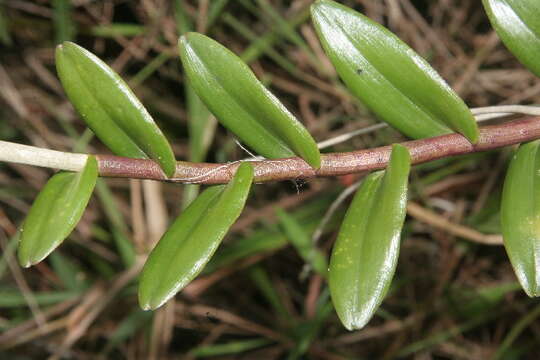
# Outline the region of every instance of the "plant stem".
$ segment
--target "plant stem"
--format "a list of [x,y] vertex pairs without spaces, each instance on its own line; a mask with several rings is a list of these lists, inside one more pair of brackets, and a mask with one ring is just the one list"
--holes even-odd
[[[461,135],[457,133],[401,143],[410,150],[413,165],[447,157],[485,151],[533,140],[540,138],[540,116],[517,119],[503,124],[480,127],[480,137],[478,143],[474,145]],[[255,181],[259,183],[273,181],[304,179],[316,177],[328,177],[367,172],[386,168],[392,146],[385,146],[371,149],[366,149],[349,152],[323,154],[321,168],[317,170],[312,168],[300,158],[292,158],[272,160],[250,160],[255,169]],[[217,184],[226,183],[232,178],[241,161],[224,164],[177,162],[176,171],[173,178],[167,178],[156,162],[146,159],[136,159],[107,155],[97,155],[100,176],[148,179],[185,183]],[[0,141],[0,161],[6,161],[73,171],[82,170],[87,155],[66,153]]]

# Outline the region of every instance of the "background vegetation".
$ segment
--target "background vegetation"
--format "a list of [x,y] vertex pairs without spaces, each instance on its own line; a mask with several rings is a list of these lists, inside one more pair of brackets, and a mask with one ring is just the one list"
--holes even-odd
[[[512,149],[447,159],[411,169],[411,192],[401,254],[393,287],[375,318],[362,330],[349,333],[342,327],[332,309],[325,281],[308,268],[288,239],[311,236],[329,206],[354,177],[256,185],[244,213],[202,275],[157,312],[141,312],[136,299],[137,275],[144,256],[193,194],[195,187],[136,180],[100,179],[95,196],[75,232],[47,261],[22,272],[14,258],[17,230],[35,196],[52,172],[34,167],[0,163],[0,244],[4,252],[0,264],[0,358],[162,358],[175,357],[348,359],[353,358],[482,359],[498,356],[507,359],[535,358],[540,349],[539,306],[521,291],[499,239],[499,206],[502,178]],[[272,1],[259,0],[141,1],[47,1],[5,0],[0,2],[0,139],[66,151],[108,153],[86,128],[66,99],[54,69],[54,46],[62,40],[73,40],[105,60],[128,81],[173,144],[177,159],[218,162],[232,161],[249,156],[185,89],[177,48],[178,34],[191,29],[206,33],[237,53],[290,109],[297,113],[318,142],[376,124],[376,120],[345,90],[322,51],[309,19],[310,0]],[[540,82],[506,50],[492,29],[478,0],[414,1],[410,0],[360,1],[341,1],[387,26],[431,63],[470,106],[540,103]],[[386,128],[367,132],[330,150],[343,151],[383,145],[404,139],[396,131]],[[345,206],[336,211],[317,244],[327,253],[331,249]],[[277,207],[292,215],[300,227],[283,227],[276,216]]]

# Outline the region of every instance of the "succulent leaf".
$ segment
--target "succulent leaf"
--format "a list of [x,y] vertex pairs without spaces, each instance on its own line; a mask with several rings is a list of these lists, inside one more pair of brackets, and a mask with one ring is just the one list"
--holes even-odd
[[68,97],[78,112],[100,140],[104,142],[116,155],[134,158],[150,158],[158,162],[166,175],[172,177],[175,171],[176,163],[172,148],[163,134],[147,111],[124,81],[106,64],[89,51],[71,42],[65,42],[56,48],[56,66],[61,82]]
[[384,171],[374,173],[367,176],[355,196],[347,212],[332,252],[329,273],[329,286],[335,309],[344,326],[350,330],[359,329],[366,325],[381,303],[388,290],[396,268],[400,245],[400,235],[406,212],[408,174],[410,170],[410,154],[404,146],[394,144],[388,168]]
[[431,137],[457,131],[474,143],[478,141],[478,127],[471,112],[462,100],[427,62],[390,31],[367,17],[347,7],[330,0],[320,0],[312,5],[311,11],[314,24],[325,51],[336,68],[339,75],[351,92],[384,121],[411,138]]

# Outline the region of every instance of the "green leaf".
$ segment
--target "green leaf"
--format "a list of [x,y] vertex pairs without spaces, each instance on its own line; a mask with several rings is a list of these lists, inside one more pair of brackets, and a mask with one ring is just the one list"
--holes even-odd
[[335,2],[327,0],[318,0],[311,8],[315,28],[325,50],[340,76],[352,93],[384,121],[411,138],[419,138],[430,137],[448,133],[453,130],[461,133],[473,143],[478,141],[479,132],[474,117],[466,105],[429,64],[396,36],[387,29],[363,15]]
[[189,33],[179,39],[179,43],[181,59],[191,86],[211,111],[215,114],[219,121],[251,148],[260,154],[268,158],[282,158],[297,155],[301,157],[314,168],[320,168],[320,154],[315,142],[309,133],[295,117],[280,103],[278,99],[261,84],[247,65],[236,55],[215,41],[201,34],[195,33]]
[[394,144],[389,165],[386,171],[370,174],[357,192],[343,222],[331,257],[329,273],[329,283],[332,299],[338,315],[345,327],[350,330],[362,328],[371,319],[387,292],[394,274],[400,248],[400,234],[406,213],[407,185],[410,166],[410,156],[407,148]]
[[134,158],[152,158],[158,162],[166,175],[170,177],[174,174],[176,164],[173,152],[169,143],[148,112],[121,78],[101,60],[85,49],[71,42],[66,42],[56,48],[56,66],[60,79],[69,99],[88,125],[94,132],[116,155]]
[[158,308],[183,288],[195,277],[200,273],[215,251],[228,230],[239,216],[244,206],[252,183],[254,172],[252,165],[244,162],[239,167],[232,181],[227,186],[213,186],[204,191],[176,220],[163,236],[148,258],[141,275],[139,290],[139,302],[142,308],[146,310]]
[[60,172],[53,176],[38,195],[29,212],[22,226],[18,255],[20,264],[24,267],[28,267],[41,261],[67,238],[79,221],[88,203],[98,176],[98,166],[95,158],[90,155],[83,170],[77,173],[69,172]]
[[281,224],[288,239],[296,249],[305,262],[310,265],[318,273],[323,277],[327,277],[328,265],[326,257],[313,243],[310,237],[306,233],[298,221],[281,209],[277,209],[276,213],[280,223]]
[[540,2],[537,0],[483,0],[484,7],[493,26],[505,45],[519,60],[524,65],[536,75],[540,77]]
[[532,297],[540,296],[540,153],[539,149],[540,139],[520,146],[511,161],[504,184],[501,205],[501,224],[504,242],[506,250],[518,279],[526,293]]

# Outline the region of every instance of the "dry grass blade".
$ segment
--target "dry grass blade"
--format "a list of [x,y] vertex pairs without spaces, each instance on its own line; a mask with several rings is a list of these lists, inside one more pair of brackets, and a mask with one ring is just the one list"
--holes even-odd
[[502,239],[502,235],[487,235],[465,226],[448,221],[437,214],[429,210],[414,202],[409,202],[407,206],[407,213],[414,218],[458,237],[485,245],[493,245],[498,246],[503,244]]

